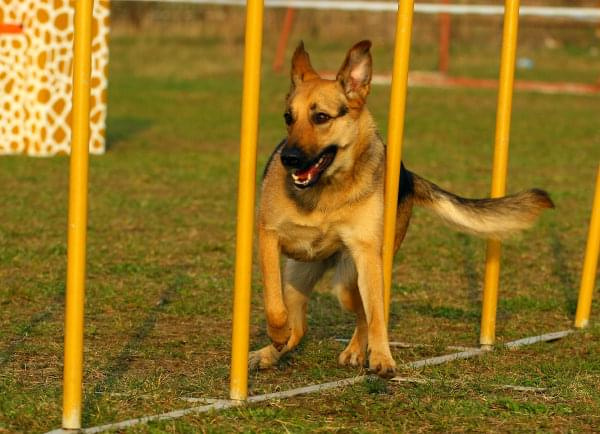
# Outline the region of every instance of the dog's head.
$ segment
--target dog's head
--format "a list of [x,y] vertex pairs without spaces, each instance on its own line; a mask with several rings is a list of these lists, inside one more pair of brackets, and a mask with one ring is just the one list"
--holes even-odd
[[291,88],[287,98],[284,118],[288,133],[286,143],[280,154],[282,164],[290,174],[294,186],[301,189],[309,188],[341,171],[352,166],[354,156],[352,150],[353,145],[362,139],[361,135],[374,133],[366,130],[360,121],[369,92],[372,72],[372,61],[370,52],[371,42],[365,40],[354,45],[348,52],[335,80],[322,79],[311,65],[308,53],[304,49],[303,42],[298,46],[292,58]]

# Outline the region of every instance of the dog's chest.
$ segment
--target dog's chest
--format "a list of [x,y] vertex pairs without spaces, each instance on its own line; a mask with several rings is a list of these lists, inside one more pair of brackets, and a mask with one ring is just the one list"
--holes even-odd
[[312,224],[308,222],[296,222],[292,220],[281,221],[278,227],[279,238],[282,251],[284,254],[294,259],[302,261],[310,261],[326,259],[341,249],[343,245],[338,233],[334,229],[333,225],[321,222],[317,224]]

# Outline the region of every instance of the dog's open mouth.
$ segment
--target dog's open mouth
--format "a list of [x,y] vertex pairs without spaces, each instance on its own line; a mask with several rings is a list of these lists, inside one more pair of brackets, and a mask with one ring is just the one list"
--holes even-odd
[[306,188],[315,184],[319,179],[325,170],[330,166],[334,159],[337,151],[337,146],[333,145],[323,150],[316,158],[309,163],[309,165],[297,170],[293,171],[291,175],[295,186],[299,188]]

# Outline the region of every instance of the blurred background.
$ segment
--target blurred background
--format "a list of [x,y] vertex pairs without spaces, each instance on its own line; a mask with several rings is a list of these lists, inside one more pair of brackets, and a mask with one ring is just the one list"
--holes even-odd
[[[183,398],[228,397],[230,334],[245,13],[245,7],[112,0],[109,47],[106,137],[107,153],[90,157],[88,255],[86,289],[84,427],[190,406]],[[600,23],[584,20],[520,17],[516,78],[520,80],[587,85],[587,95],[563,91],[550,94],[517,88],[513,98],[508,193],[538,186],[549,191],[558,208],[543,215],[535,227],[503,245],[497,332],[499,343],[572,326],[600,147],[598,79],[600,75]],[[423,432],[480,431],[597,431],[600,411],[600,327],[595,327],[562,342],[508,355],[503,350],[477,361],[453,364],[423,372],[437,385],[390,386],[390,394],[359,385],[338,395],[324,395],[224,413],[188,416],[179,422],[161,422],[155,432],[249,431],[322,430],[324,421],[339,431]],[[70,160],[63,154],[53,158],[0,157],[0,432],[40,432],[60,426],[68,181]],[[451,15],[447,76],[493,81],[489,87],[441,89],[422,85],[408,90],[403,158],[408,168],[449,190],[469,198],[489,195],[493,149],[502,25],[502,16]],[[449,231],[438,219],[418,209],[394,265],[390,339],[425,345],[394,353],[400,362],[441,354],[447,345],[477,345],[486,241]],[[294,47],[303,39],[317,71],[336,72],[351,44],[371,38],[375,73],[384,77],[391,71],[396,13],[296,10],[280,73],[272,67],[287,10],[265,10],[257,184],[266,160],[286,132],[282,114],[289,85],[289,60]],[[300,350],[274,370],[252,374],[252,395],[347,377],[359,371],[337,367],[336,358],[343,346],[333,338],[352,336],[353,318],[341,310],[326,283],[313,294],[309,310],[309,333]],[[440,68],[440,16],[415,13],[410,71],[437,73]],[[260,272],[254,265],[250,345],[255,349],[266,343]],[[385,138],[389,101],[389,85],[373,85],[368,104]],[[522,6],[600,7],[599,1],[521,1]],[[548,387],[548,394],[518,395],[496,389],[499,384]],[[454,4],[504,4],[500,1],[450,1]],[[600,311],[594,305],[592,323],[600,323]]]
[[[219,45],[229,53],[242,53],[245,9],[235,6],[201,5],[176,3],[115,1],[112,5],[112,33],[114,37],[136,35],[140,37],[157,35],[196,39]],[[527,78],[573,81],[577,80],[594,81],[599,79],[600,69],[591,63],[588,71],[582,71],[558,61],[554,56],[573,55],[591,61],[600,59],[600,22],[578,19],[531,17],[521,17],[519,32],[519,54],[523,59],[518,65],[523,69],[532,71],[521,75]],[[385,58],[376,57],[375,67],[380,73],[389,71],[389,49],[392,45],[395,31],[395,13],[384,12],[312,10],[296,10],[286,58],[301,38],[310,46],[329,48],[345,47],[356,40],[368,38],[374,42],[376,49],[388,54]],[[498,74],[496,66],[501,38],[502,16],[451,15],[449,72],[454,75],[485,76]],[[440,15],[415,13],[411,70],[435,70],[438,66]],[[286,13],[285,8],[267,8],[264,17],[264,59],[272,61]],[[598,0],[526,0],[521,2],[521,6],[600,7]],[[503,5],[501,1],[459,1],[451,4],[484,4]],[[337,63],[329,63],[326,58],[320,66],[327,68],[338,67]],[[480,58],[489,55],[488,63]],[[434,0],[427,3],[443,3]]]

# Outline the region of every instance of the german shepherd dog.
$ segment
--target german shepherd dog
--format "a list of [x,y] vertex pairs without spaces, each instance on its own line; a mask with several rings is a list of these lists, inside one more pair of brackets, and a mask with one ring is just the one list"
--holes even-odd
[[[308,297],[314,286],[328,269],[334,268],[332,285],[342,306],[356,314],[356,328],[348,345],[338,357],[341,365],[365,366],[382,377],[394,376],[396,365],[389,348],[383,300],[382,249],[385,160],[386,147],[379,135],[373,118],[365,104],[369,93],[372,73],[371,42],[364,40],[350,48],[335,80],[322,79],[313,68],[302,43],[296,49],[292,59],[291,84],[284,115],[288,135],[275,149],[265,169],[258,220],[259,256],[264,285],[264,305],[271,344],[250,354],[250,368],[264,368],[274,365],[282,356],[295,348],[307,330],[306,314]],[[395,249],[399,247],[407,231],[413,205],[419,205],[429,209],[459,230],[490,238],[498,238],[530,226],[544,208],[553,208],[553,203],[545,191],[534,189],[496,199],[466,199],[446,191],[401,166]],[[280,269],[280,253],[286,257],[283,278]]]

